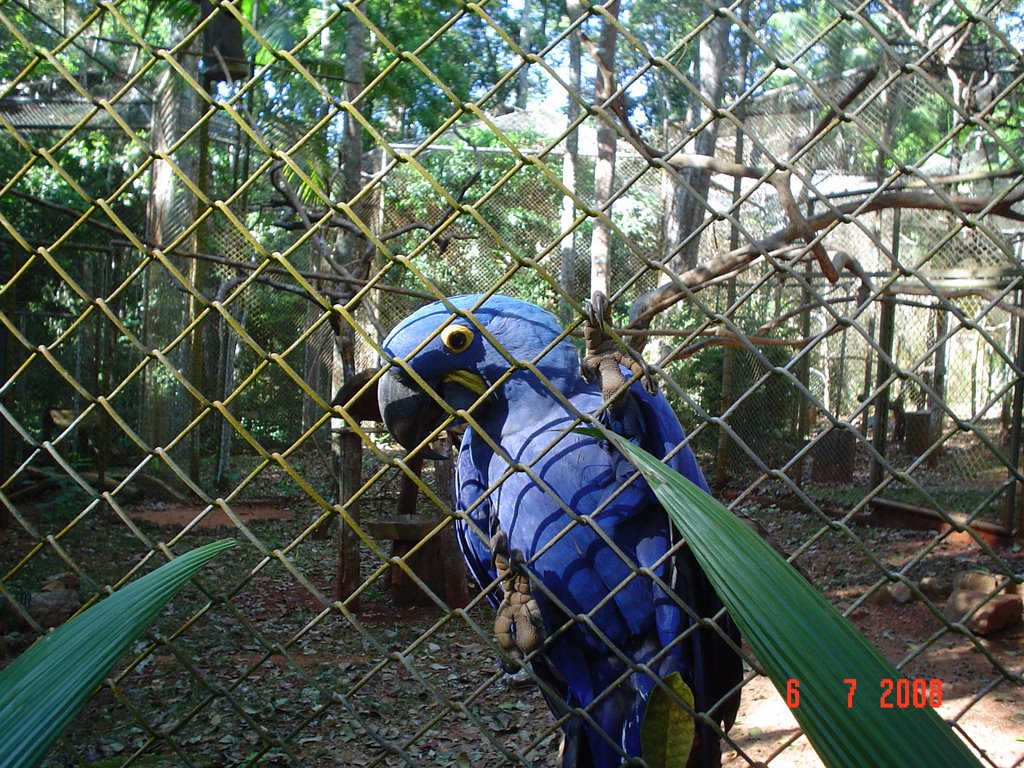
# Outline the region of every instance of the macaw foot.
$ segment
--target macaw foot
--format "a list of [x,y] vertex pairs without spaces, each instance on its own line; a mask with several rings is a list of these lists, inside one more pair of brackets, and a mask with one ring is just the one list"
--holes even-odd
[[621,371],[620,365],[626,368],[641,381],[645,389],[653,395],[657,390],[656,382],[641,358],[629,348],[619,344],[605,330],[611,326],[611,304],[602,292],[594,292],[592,299],[584,307],[587,322],[585,330],[586,353],[581,362],[581,373],[588,382],[598,380],[601,386],[603,399],[607,402],[612,402],[626,386],[626,380]]
[[[490,541],[492,562],[499,577],[503,595],[495,618],[494,631],[499,645],[510,657],[520,660],[541,646],[543,639],[543,623],[537,601],[533,597],[529,576],[524,567],[525,557],[520,550],[510,550],[507,533],[499,530]],[[519,667],[502,662],[508,672],[514,671]]]

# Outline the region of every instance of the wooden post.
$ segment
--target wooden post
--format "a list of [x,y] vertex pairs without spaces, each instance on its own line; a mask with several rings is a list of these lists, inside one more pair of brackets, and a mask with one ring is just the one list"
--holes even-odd
[[[439,545],[439,555],[443,563],[444,598],[449,609],[462,608],[469,604],[467,576],[463,557],[456,540],[454,519],[441,531]],[[457,449],[450,434],[446,432],[441,435],[442,444],[449,459],[435,462],[435,478],[438,497],[445,505],[445,513],[451,515],[455,507],[454,488],[454,460]]]
[[[361,486],[362,443],[359,435],[346,428],[336,432],[332,443],[338,475],[338,503],[346,509],[351,519],[358,522],[360,518],[359,504],[351,497]],[[349,600],[362,582],[360,571],[360,540],[351,526],[341,521],[335,537],[338,554],[337,581],[337,596],[339,600]],[[362,188],[362,130],[358,122],[346,111],[344,120],[345,130],[342,150],[344,171],[343,196],[350,202]],[[364,83],[365,29],[354,13],[347,15],[345,73],[347,98],[355,101]],[[346,322],[341,321],[335,347],[333,391],[355,376],[355,331]],[[362,241],[351,233],[344,233],[341,238],[342,261],[353,261]],[[351,610],[358,610],[358,599],[348,603]],[[341,419],[332,419],[332,424],[341,424]]]
[[[1010,419],[1011,419],[1008,458],[1011,463],[1006,498],[1004,525],[1007,533],[1011,535],[1020,531],[1024,523],[1019,517],[1017,507],[1018,480],[1021,451],[1022,425],[1022,407],[1024,407],[1024,379],[1018,377],[1014,383]],[[1017,322],[1016,327],[1017,331],[1015,359],[1015,365],[1018,370],[1024,369],[1024,324]],[[1017,291],[1017,308],[1021,307],[1021,292]]]
[[[360,519],[360,504],[351,497],[361,486],[362,443],[358,434],[348,429],[344,429],[337,433],[333,442],[336,449],[336,465],[338,469],[338,483],[339,505],[344,507],[349,517],[358,523]],[[337,556],[336,598],[342,601],[350,599],[362,582],[360,570],[360,540],[352,527],[342,519],[336,529],[335,542]],[[356,597],[347,605],[351,611],[359,610],[359,601]]]

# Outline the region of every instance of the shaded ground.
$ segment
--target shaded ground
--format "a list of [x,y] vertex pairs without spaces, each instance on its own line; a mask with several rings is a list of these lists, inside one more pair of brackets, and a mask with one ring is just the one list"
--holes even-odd
[[[1024,689],[1002,680],[986,653],[1012,673],[1021,674],[1024,650],[1024,627],[1008,628],[976,642],[950,632],[934,639],[943,624],[928,606],[917,601],[906,604],[863,604],[850,617],[856,627],[892,662],[911,659],[902,670],[909,679],[941,680],[943,704],[937,710],[944,719],[955,721],[984,757],[983,764],[1006,767],[1024,764]],[[738,748],[726,753],[725,767],[734,768],[748,765],[748,759],[766,761],[778,768],[816,768],[823,765],[805,738],[797,738],[798,730],[793,714],[768,680],[761,676],[745,687],[742,706],[732,735]],[[859,597],[875,575],[866,557],[858,557],[856,546],[844,547],[845,537],[829,534],[817,542],[798,560],[818,585],[827,585],[832,602],[842,609]],[[866,548],[890,567],[898,568],[915,556],[935,538],[932,532],[892,530],[866,526],[853,526],[854,533],[862,539]],[[953,537],[938,545],[911,573],[916,578],[931,576],[948,577],[971,568],[995,568],[995,563],[966,537]],[[791,551],[814,523],[805,514],[761,509],[754,513]],[[1019,574],[1022,570],[1020,547],[1016,545],[997,549],[993,553]],[[884,691],[860,688],[855,692],[854,706],[880,706]],[[990,684],[995,688],[979,699],[980,692]],[[936,607],[940,611],[944,603],[938,599]]]
[[[554,765],[557,745],[543,701],[534,687],[517,685],[498,670],[491,649],[491,610],[475,605],[452,617],[436,608],[402,609],[390,605],[384,566],[368,552],[362,570],[368,583],[358,615],[324,609],[332,598],[335,563],[334,541],[307,540],[288,548],[316,511],[293,495],[267,496],[259,504],[230,506],[249,533],[243,536],[224,512],[210,514],[187,535],[188,548],[227,535],[243,540],[250,534],[261,543],[227,552],[204,571],[201,584],[221,598],[206,614],[197,614],[208,598],[190,586],[174,602],[155,629],[156,645],[140,641],[115,681],[93,701],[46,764],[120,765],[139,748],[148,751],[135,765],[399,765],[405,761],[424,766]],[[1009,768],[1024,760],[1024,690],[1003,683],[977,698],[998,676],[992,661],[1018,674],[1024,630],[1005,630],[975,645],[952,633],[932,638],[942,624],[920,603],[863,606],[852,614],[853,623],[894,662],[909,658],[907,676],[943,680],[942,716],[954,719],[987,754],[991,765]],[[869,552],[889,567],[900,568],[932,541],[933,533],[852,526],[862,545],[805,513],[762,504],[745,509],[792,551],[824,530],[800,557],[800,564],[842,610],[852,604],[877,577]],[[796,732],[791,712],[763,677],[749,683],[725,765],[735,768],[770,758],[770,766],[802,768],[821,765],[803,738],[789,745]],[[100,584],[118,577],[146,548],[117,515],[102,507],[59,535],[66,553]],[[932,549],[911,575],[950,575],[971,566],[993,567],[990,557],[973,544],[946,542]],[[131,511],[140,533],[150,543],[170,540],[192,521],[197,509],[144,505]],[[26,584],[48,573],[66,570],[66,564],[45,547],[17,577]],[[33,511],[41,534],[59,533],[66,522],[49,507]],[[388,515],[391,501],[386,487],[379,498],[366,498],[364,516]],[[1024,559],[1015,547],[995,552],[1017,573],[1024,572]],[[26,535],[12,528],[4,551],[22,553],[30,547]],[[14,653],[28,640],[8,629],[7,648]],[[863,689],[857,706],[877,705],[877,695]],[[171,637],[188,617],[195,619],[182,634]]]
[[[131,515],[134,519],[160,526],[174,528],[183,528],[195,520],[195,527],[202,529],[226,529],[235,527],[231,517],[225,510],[215,507],[200,518],[201,507],[177,504],[151,504],[132,510]],[[286,521],[294,518],[294,513],[280,501],[268,500],[232,504],[230,507],[232,514],[245,523],[273,520]]]

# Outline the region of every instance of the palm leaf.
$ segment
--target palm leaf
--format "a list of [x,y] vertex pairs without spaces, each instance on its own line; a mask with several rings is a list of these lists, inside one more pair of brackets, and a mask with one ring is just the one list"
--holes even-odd
[[[584,430],[589,434],[609,440],[637,466],[683,536],[776,688],[785,696],[788,684],[794,716],[828,768],[905,768],[913,765],[940,768],[980,766],[976,758],[931,707],[900,706],[895,694],[888,697],[889,708],[882,706],[883,686],[894,685],[903,676],[814,588],[791,565],[717,501],[639,447],[612,433]],[[856,681],[852,697],[850,680]]]
[[235,545],[233,540],[221,540],[192,550],[131,583],[66,622],[37,641],[0,673],[0,768],[35,765],[86,702],[134,639],[145,629],[161,609],[200,567],[220,552]]

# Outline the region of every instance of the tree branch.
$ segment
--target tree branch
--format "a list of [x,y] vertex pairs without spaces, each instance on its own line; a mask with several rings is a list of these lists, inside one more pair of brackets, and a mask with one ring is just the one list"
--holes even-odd
[[[689,292],[699,291],[721,275],[744,269],[764,255],[791,245],[805,234],[797,224],[790,224],[767,237],[715,257],[673,278],[672,282],[638,297],[631,309],[629,327],[645,327],[653,317],[678,302]],[[920,209],[952,212],[950,205],[961,213],[974,214],[984,212],[1024,222],[1024,215],[1014,210],[1012,206],[1024,199],[1024,187],[1014,192],[1001,198],[994,195],[975,196],[949,195],[947,200],[931,192],[905,190],[883,193],[867,201],[859,200],[846,203],[807,219],[806,224],[812,232],[820,231],[839,221],[885,209]],[[847,255],[839,253],[834,263],[836,269],[849,269],[863,279],[867,276],[857,263]]]
[[864,71],[851,88],[830,106],[806,136],[795,143],[785,163],[772,170],[723,160],[708,155],[676,154],[669,158],[646,143],[631,122],[621,94],[613,102],[611,109],[633,146],[652,163],[659,162],[679,172],[687,167],[739,178],[765,179],[772,185],[778,197],[780,205],[791,223],[790,228],[795,234],[790,240],[800,239],[808,243],[822,273],[830,283],[836,283],[839,275],[822,244],[814,242],[813,229],[804,216],[792,193],[790,162],[819,136],[825,133],[841,119],[839,115],[863,92],[878,75],[879,70],[877,66]]

